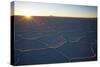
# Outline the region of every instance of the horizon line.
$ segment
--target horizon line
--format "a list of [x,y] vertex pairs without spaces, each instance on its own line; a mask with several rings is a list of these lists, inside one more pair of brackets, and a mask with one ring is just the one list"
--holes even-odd
[[[47,16],[37,15],[29,15],[32,17],[56,17],[54,18],[58,17],[61,18],[59,17],[64,18],[84,18],[89,19],[96,18],[98,17],[78,17],[66,16],[57,16],[51,15]],[[24,15],[10,15],[13,16],[26,16]]]

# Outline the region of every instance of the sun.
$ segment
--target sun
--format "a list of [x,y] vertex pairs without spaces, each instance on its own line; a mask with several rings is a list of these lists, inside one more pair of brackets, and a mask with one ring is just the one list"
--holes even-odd
[[32,10],[28,9],[23,9],[23,11],[22,12],[25,17],[28,18],[28,19],[32,17]]
[[29,19],[33,16],[30,15],[26,15],[24,16]]
[[32,19],[32,16],[30,15],[25,15],[24,17],[28,20]]

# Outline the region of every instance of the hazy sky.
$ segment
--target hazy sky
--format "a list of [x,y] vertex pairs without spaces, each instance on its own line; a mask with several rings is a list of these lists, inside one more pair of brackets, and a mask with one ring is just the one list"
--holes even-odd
[[[36,3],[30,2],[22,2],[16,1],[14,7],[14,14],[11,15],[25,15],[40,16],[51,16],[49,15],[56,16],[60,16],[75,17],[97,17],[97,7],[95,6],[86,6],[74,5],[60,4],[45,3],[38,3],[34,2]],[[11,9],[13,6],[12,4]]]

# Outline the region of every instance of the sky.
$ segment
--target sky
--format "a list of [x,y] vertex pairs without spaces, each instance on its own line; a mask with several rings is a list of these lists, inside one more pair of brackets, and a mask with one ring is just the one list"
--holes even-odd
[[[47,3],[43,3],[33,2],[29,2],[15,1],[13,6],[13,4],[11,6],[11,15],[22,15],[27,16],[25,15],[36,16],[56,16],[71,17],[97,17],[97,7],[95,6],[88,6],[76,5],[62,4]],[[14,11],[13,13],[13,8],[14,6]]]

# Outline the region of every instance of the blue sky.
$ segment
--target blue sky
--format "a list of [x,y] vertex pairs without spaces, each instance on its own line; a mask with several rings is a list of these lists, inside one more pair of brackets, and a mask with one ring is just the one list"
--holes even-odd
[[15,7],[14,12],[15,13],[11,15],[24,15],[39,16],[50,16],[51,15],[55,16],[59,16],[74,17],[97,17],[97,7],[95,6],[89,6],[75,5],[61,4],[48,3],[44,3],[30,2],[15,1],[14,9]]

